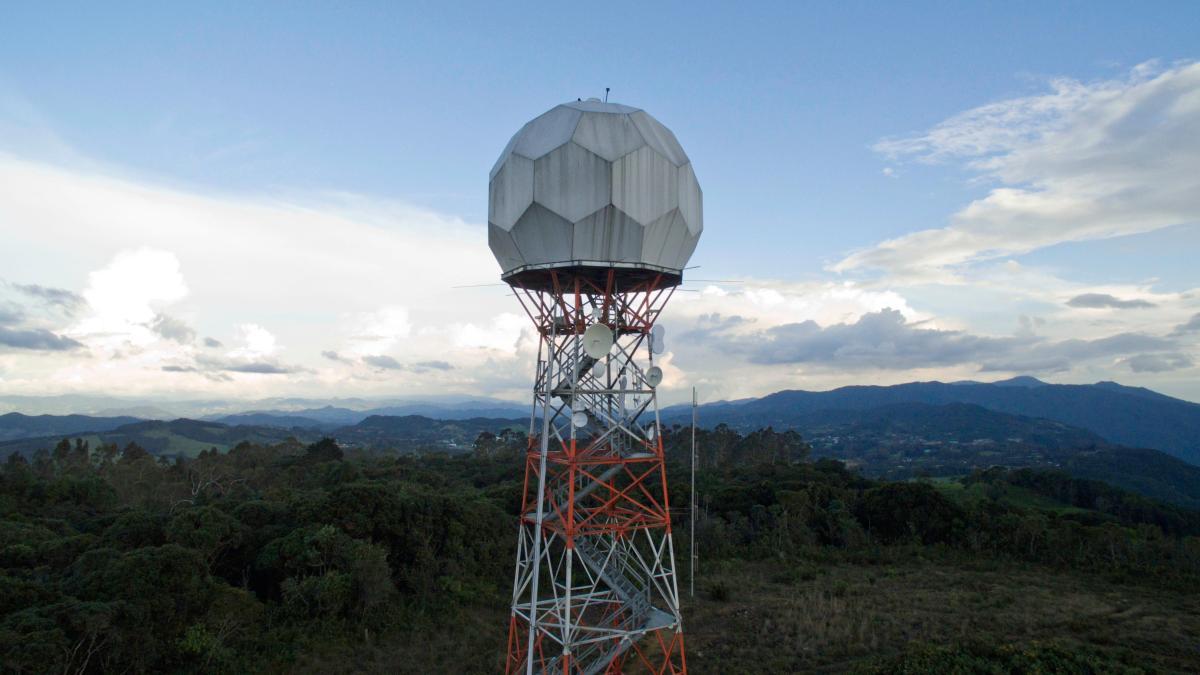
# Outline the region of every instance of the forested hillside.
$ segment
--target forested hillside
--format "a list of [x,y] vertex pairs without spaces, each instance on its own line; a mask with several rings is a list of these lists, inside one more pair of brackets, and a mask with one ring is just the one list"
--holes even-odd
[[[248,423],[232,425],[219,422],[187,419],[139,421],[93,431],[83,422],[78,423],[83,429],[68,434],[95,447],[137,445],[154,455],[170,459],[178,456],[193,457],[203,451],[215,448],[223,452],[243,442],[269,444],[291,441],[312,442],[326,435],[334,437],[345,446],[381,451],[387,454],[429,452],[465,452],[480,431],[509,428],[527,428],[528,421],[489,418],[437,419],[414,415],[404,416],[370,416],[352,425],[321,429],[300,424],[291,427],[292,422],[303,418],[282,417],[274,418],[250,415],[232,419]],[[39,449],[55,446],[64,434],[32,437],[0,442],[0,460],[11,454],[22,454],[29,458]],[[255,421],[267,424],[248,424]]]
[[[166,462],[133,445],[122,449],[65,443],[30,460],[10,456],[0,474],[0,670],[7,672],[493,672],[500,662],[507,616],[524,440],[519,432],[482,433],[469,455],[414,457],[346,452],[331,441],[239,446]],[[690,668],[698,673],[811,671],[924,672],[963,667],[990,672],[1195,672],[1200,666],[1194,638],[1200,631],[1200,515],[1103,485],[1043,471],[983,471],[960,481],[883,482],[863,478],[833,460],[810,461],[808,444],[797,434],[766,431],[743,435],[730,432],[707,447],[698,476],[697,596],[684,604]],[[666,436],[681,587],[688,586],[687,433]]]
[[14,412],[0,415],[0,441],[33,437],[63,436],[86,432],[105,431],[141,421],[137,418],[127,416],[119,417],[98,417],[83,415],[27,415]]
[[[782,391],[757,399],[712,403],[702,406],[699,413],[706,427],[724,423],[743,431],[772,426],[778,429],[794,428],[811,434],[811,424],[827,422],[830,415],[845,411],[864,411],[902,404],[923,404],[930,407],[966,403],[998,413],[1050,420],[1094,433],[1112,444],[1160,450],[1200,466],[1200,404],[1177,399],[1142,388],[1124,386],[1111,382],[1083,385],[1048,384],[1029,377],[991,383],[969,382],[954,383],[918,382],[889,386],[851,386],[820,392],[794,390]],[[681,422],[690,415],[690,410],[677,405],[664,411],[664,419]]]

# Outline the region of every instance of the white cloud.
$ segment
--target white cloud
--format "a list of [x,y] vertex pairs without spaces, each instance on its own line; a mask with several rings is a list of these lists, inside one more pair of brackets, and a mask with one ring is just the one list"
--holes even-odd
[[749,337],[781,326],[809,321],[824,325],[855,322],[865,315],[891,308],[907,320],[932,328],[932,317],[913,309],[905,298],[894,290],[868,288],[853,282],[790,282],[747,279],[738,284],[709,284],[698,293],[678,293],[671,301],[660,320],[667,329],[666,350],[662,365],[667,376],[660,390],[667,400],[689,400],[691,386],[699,386],[708,398],[734,398],[761,394],[782,388],[815,387],[845,384],[855,381],[843,372],[840,380],[827,380],[824,373],[815,375],[795,369],[749,363],[745,353],[727,349],[727,343],[695,328],[721,326],[723,336]]
[[867,313],[889,308],[896,309],[908,320],[923,320],[932,318],[915,310],[899,292],[888,288],[874,288],[854,282],[793,282],[747,279],[741,284],[707,285],[700,294],[680,293],[673,298],[664,315],[666,321],[672,322],[680,318],[692,319],[705,314],[737,315],[757,321],[760,327],[809,320],[824,324],[852,321]]
[[241,324],[236,331],[236,340],[240,346],[231,351],[229,355],[234,358],[257,359],[273,357],[279,350],[275,336],[268,330],[257,324]]
[[347,352],[357,356],[378,356],[391,349],[412,333],[408,309],[401,307],[385,307],[372,312],[362,313],[347,319],[347,323],[355,329],[348,339]]
[[[396,382],[380,378],[349,382],[344,367],[319,356],[330,349],[355,357],[386,352],[404,363],[458,362],[447,329],[465,316],[490,316],[504,292],[455,291],[454,286],[494,280],[498,269],[488,249],[484,228],[408,205],[341,194],[302,198],[213,195],[86,171],[68,170],[0,154],[0,267],[13,282],[85,288],[86,305],[73,318],[35,327],[60,332],[87,345],[82,355],[37,354],[34,358],[0,354],[5,390],[14,393],[59,393],[73,391],[223,395],[237,397],[296,394],[396,392]],[[206,344],[230,344],[220,359],[210,352],[207,365],[196,362],[200,348],[179,325],[164,338],[160,316],[187,317],[186,327],[207,338]],[[407,375],[406,386],[420,386],[422,378],[456,372],[451,388],[474,391],[469,373],[427,368]],[[437,335],[413,341],[414,325],[431,326]],[[205,376],[239,367],[219,382]],[[70,277],[87,280],[73,286]]]
[[962,113],[917,136],[882,141],[875,148],[892,159],[911,157],[928,162],[959,160],[996,185],[987,196],[971,203],[954,215],[949,226],[910,233],[848,256],[831,267],[838,272],[875,268],[885,270],[893,277],[936,278],[950,268],[1002,256],[1021,254],[1054,244],[1138,233],[1200,220],[1200,62],[1158,70],[1151,64],[1138,67],[1126,78],[1092,83],[1063,79],[1052,81],[1050,93],[996,102]]
[[156,341],[159,337],[153,327],[160,310],[182,299],[188,292],[177,257],[172,252],[143,248],[119,252],[108,265],[91,273],[88,278],[88,284],[82,294],[89,308],[87,314],[68,331],[70,335],[94,346],[117,348],[124,344],[145,346]]
[[518,348],[524,332],[531,327],[528,317],[514,313],[505,312],[493,317],[490,322],[482,326],[472,323],[457,324],[452,329],[454,345],[462,348],[495,350],[514,355],[518,352]]

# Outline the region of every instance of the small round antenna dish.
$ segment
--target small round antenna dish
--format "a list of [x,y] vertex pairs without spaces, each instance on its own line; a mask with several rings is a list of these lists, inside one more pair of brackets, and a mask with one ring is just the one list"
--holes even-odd
[[657,435],[657,426],[652,424],[647,428],[646,432],[647,440],[654,441]]
[[655,388],[663,381],[663,372],[661,368],[657,366],[651,366],[646,372],[645,381],[651,388]]
[[594,324],[585,330],[583,336],[583,347],[588,356],[598,359],[602,358],[608,354],[614,343],[613,331],[607,326],[603,324]]
[[572,419],[572,423],[575,428],[584,428],[588,423],[588,417],[586,412],[581,411],[573,412]]
[[606,372],[606,364],[602,361],[597,361],[594,365],[592,369],[592,374],[595,379],[600,380],[604,379]]

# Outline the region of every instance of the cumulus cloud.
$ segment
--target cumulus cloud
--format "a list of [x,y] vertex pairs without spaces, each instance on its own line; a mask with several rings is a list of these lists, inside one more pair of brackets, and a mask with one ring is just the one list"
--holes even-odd
[[91,273],[88,278],[88,283],[82,295],[88,305],[88,313],[67,332],[71,335],[90,344],[116,349],[127,345],[144,346],[153,342],[160,336],[154,328],[160,309],[182,299],[188,291],[181,272],[178,258],[171,252],[146,248],[119,252],[107,266]]
[[1161,354],[1140,354],[1122,360],[1134,373],[1157,373],[1166,372],[1188,368],[1193,365],[1192,359],[1184,353],[1165,353]]
[[227,373],[261,374],[270,375],[293,374],[305,372],[303,367],[296,365],[287,365],[273,359],[261,358],[229,357],[212,356],[201,354],[196,357],[190,370],[176,370],[172,372]]
[[862,315],[857,321],[823,326],[814,321],[785,324],[748,332],[740,329],[747,323],[738,317],[705,316],[688,335],[711,343],[715,348],[743,355],[751,363],[767,365],[802,365],[816,369],[866,370],[906,370],[944,366],[970,365],[981,371],[1018,372],[1053,372],[1067,369],[1079,363],[1108,357],[1176,349],[1175,343],[1168,338],[1132,333],[1123,333],[1091,340],[1075,339],[1053,341],[1028,333],[1010,337],[981,336],[960,330],[937,329],[920,322],[909,322],[898,310],[887,309]]
[[69,290],[44,286],[36,284],[14,284],[10,285],[18,291],[47,305],[59,308],[67,314],[72,314],[86,304],[82,296]]
[[1188,321],[1177,326],[1172,333],[1173,336],[1182,336],[1188,334],[1200,332],[1200,312],[1191,317]]
[[24,318],[24,312],[17,307],[9,306],[0,306],[0,326],[19,324]]
[[349,337],[348,352],[358,356],[376,356],[392,348],[411,334],[412,329],[407,308],[392,306],[354,316],[348,322],[356,328]]
[[[977,361],[989,355],[1010,351],[1017,340],[1013,338],[994,338],[975,336],[962,331],[939,330],[909,323],[898,310],[886,309],[878,312],[865,314],[855,322],[835,324],[824,327],[812,320],[775,326],[759,332],[735,336],[725,341],[724,346],[744,354],[754,364],[809,364],[823,367],[905,369],[927,366]],[[727,330],[730,324],[727,320],[714,329],[717,340]]]
[[[465,317],[490,316],[505,298],[501,289],[454,290],[453,286],[494,280],[498,272],[482,226],[397,201],[340,193],[274,191],[267,196],[206,194],[96,170],[98,163],[78,162],[68,169],[0,153],[0,233],[14,233],[19,222],[21,247],[0,247],[0,270],[21,268],[31,246],[47,253],[40,263],[65,275],[86,277],[80,294],[86,300],[71,317],[51,317],[6,327],[47,330],[83,344],[92,359],[45,351],[36,358],[0,357],[6,391],[34,394],[103,390],[128,394],[183,393],[237,397],[332,393],[356,395],[394,393],[395,383],[382,379],[348,379],[318,354],[330,346],[357,364],[361,356],[389,353],[410,364],[441,360],[458,364],[463,357],[448,328]],[[176,318],[201,316],[206,331],[229,328],[231,336],[187,344],[165,337],[152,328],[158,314]],[[415,387],[435,375],[442,383],[436,393],[478,392],[475,369],[460,369],[453,379],[426,365],[422,373],[411,371]],[[199,353],[249,371],[262,362],[293,371],[288,377],[230,371],[198,362]],[[275,342],[247,340],[238,325],[262,327]],[[193,365],[196,374],[163,372],[163,365]],[[45,289],[59,285],[37,280]]]
[[362,360],[365,364],[376,368],[390,370],[399,370],[405,367],[393,357],[386,355],[369,355],[363,357]]
[[507,311],[493,317],[489,323],[481,325],[473,323],[457,324],[452,328],[454,344],[458,347],[472,349],[489,349],[502,351],[515,352],[524,332],[528,329],[529,318]]
[[44,329],[13,329],[0,326],[0,346],[26,350],[53,351],[68,351],[84,347],[81,343],[71,338],[53,333]]
[[348,362],[348,359],[345,359],[338,354],[338,352],[331,350],[325,350],[321,352],[321,356],[329,360],[337,362]]
[[[362,363],[373,368],[381,370],[402,370],[414,373],[425,373],[431,371],[446,371],[453,370],[454,366],[448,362],[441,360],[434,360],[424,361],[408,364],[402,363],[392,356],[386,355],[369,355],[361,358]],[[332,360],[346,361],[340,357]]]
[[1022,314],[1018,318],[1018,328],[1015,334],[1019,337],[1033,337],[1037,335],[1038,331],[1046,325],[1045,318],[1034,316],[1030,316]]
[[158,314],[151,324],[151,328],[154,332],[167,339],[173,340],[182,344],[190,344],[195,338],[195,331],[184,321],[165,314]]
[[1156,304],[1143,299],[1121,299],[1109,294],[1099,293],[1084,293],[1071,298],[1066,302],[1068,306],[1079,308],[1111,308],[1120,309],[1153,308]]
[[232,363],[224,365],[223,370],[230,372],[239,373],[278,375],[290,374],[302,371],[300,367],[280,365],[276,363],[264,362],[250,362],[248,363]]
[[1094,339],[1071,339],[1056,341],[1039,341],[1024,345],[1008,353],[994,355],[984,360],[981,366],[981,371],[1004,372],[1051,372],[1067,370],[1081,363],[1145,351],[1176,349],[1176,344],[1171,340],[1155,336],[1135,333],[1120,333],[1115,335]]
[[232,357],[253,360],[273,356],[279,349],[275,336],[265,328],[257,324],[243,324],[237,327],[236,335],[239,346],[228,354]]
[[700,314],[696,319],[695,323],[691,330],[687,331],[684,336],[685,339],[702,341],[713,335],[724,334],[731,330],[741,327],[754,322],[739,315],[724,316],[718,312]]
[[1067,79],[1053,80],[1048,93],[996,102],[961,113],[916,136],[880,141],[875,149],[892,159],[913,158],[925,162],[959,161],[996,185],[987,195],[955,213],[949,226],[910,233],[847,256],[831,268],[839,272],[876,267],[897,276],[925,277],[939,270],[1001,256],[1020,254],[1055,244],[1146,232],[1200,219],[1200,62],[1163,68],[1148,64],[1134,69],[1127,78],[1088,83]]

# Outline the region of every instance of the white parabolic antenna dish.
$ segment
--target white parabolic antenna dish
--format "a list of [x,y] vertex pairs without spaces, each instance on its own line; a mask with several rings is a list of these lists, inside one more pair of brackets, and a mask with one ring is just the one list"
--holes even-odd
[[581,428],[587,425],[588,421],[588,417],[585,412],[579,411],[572,414],[572,423],[577,428]]
[[652,388],[656,387],[663,381],[663,372],[661,368],[657,366],[652,366],[647,370],[645,379],[647,384]]
[[613,331],[607,326],[603,324],[593,324],[584,331],[583,338],[583,347],[588,356],[597,359],[603,358],[610,350],[614,343]]

